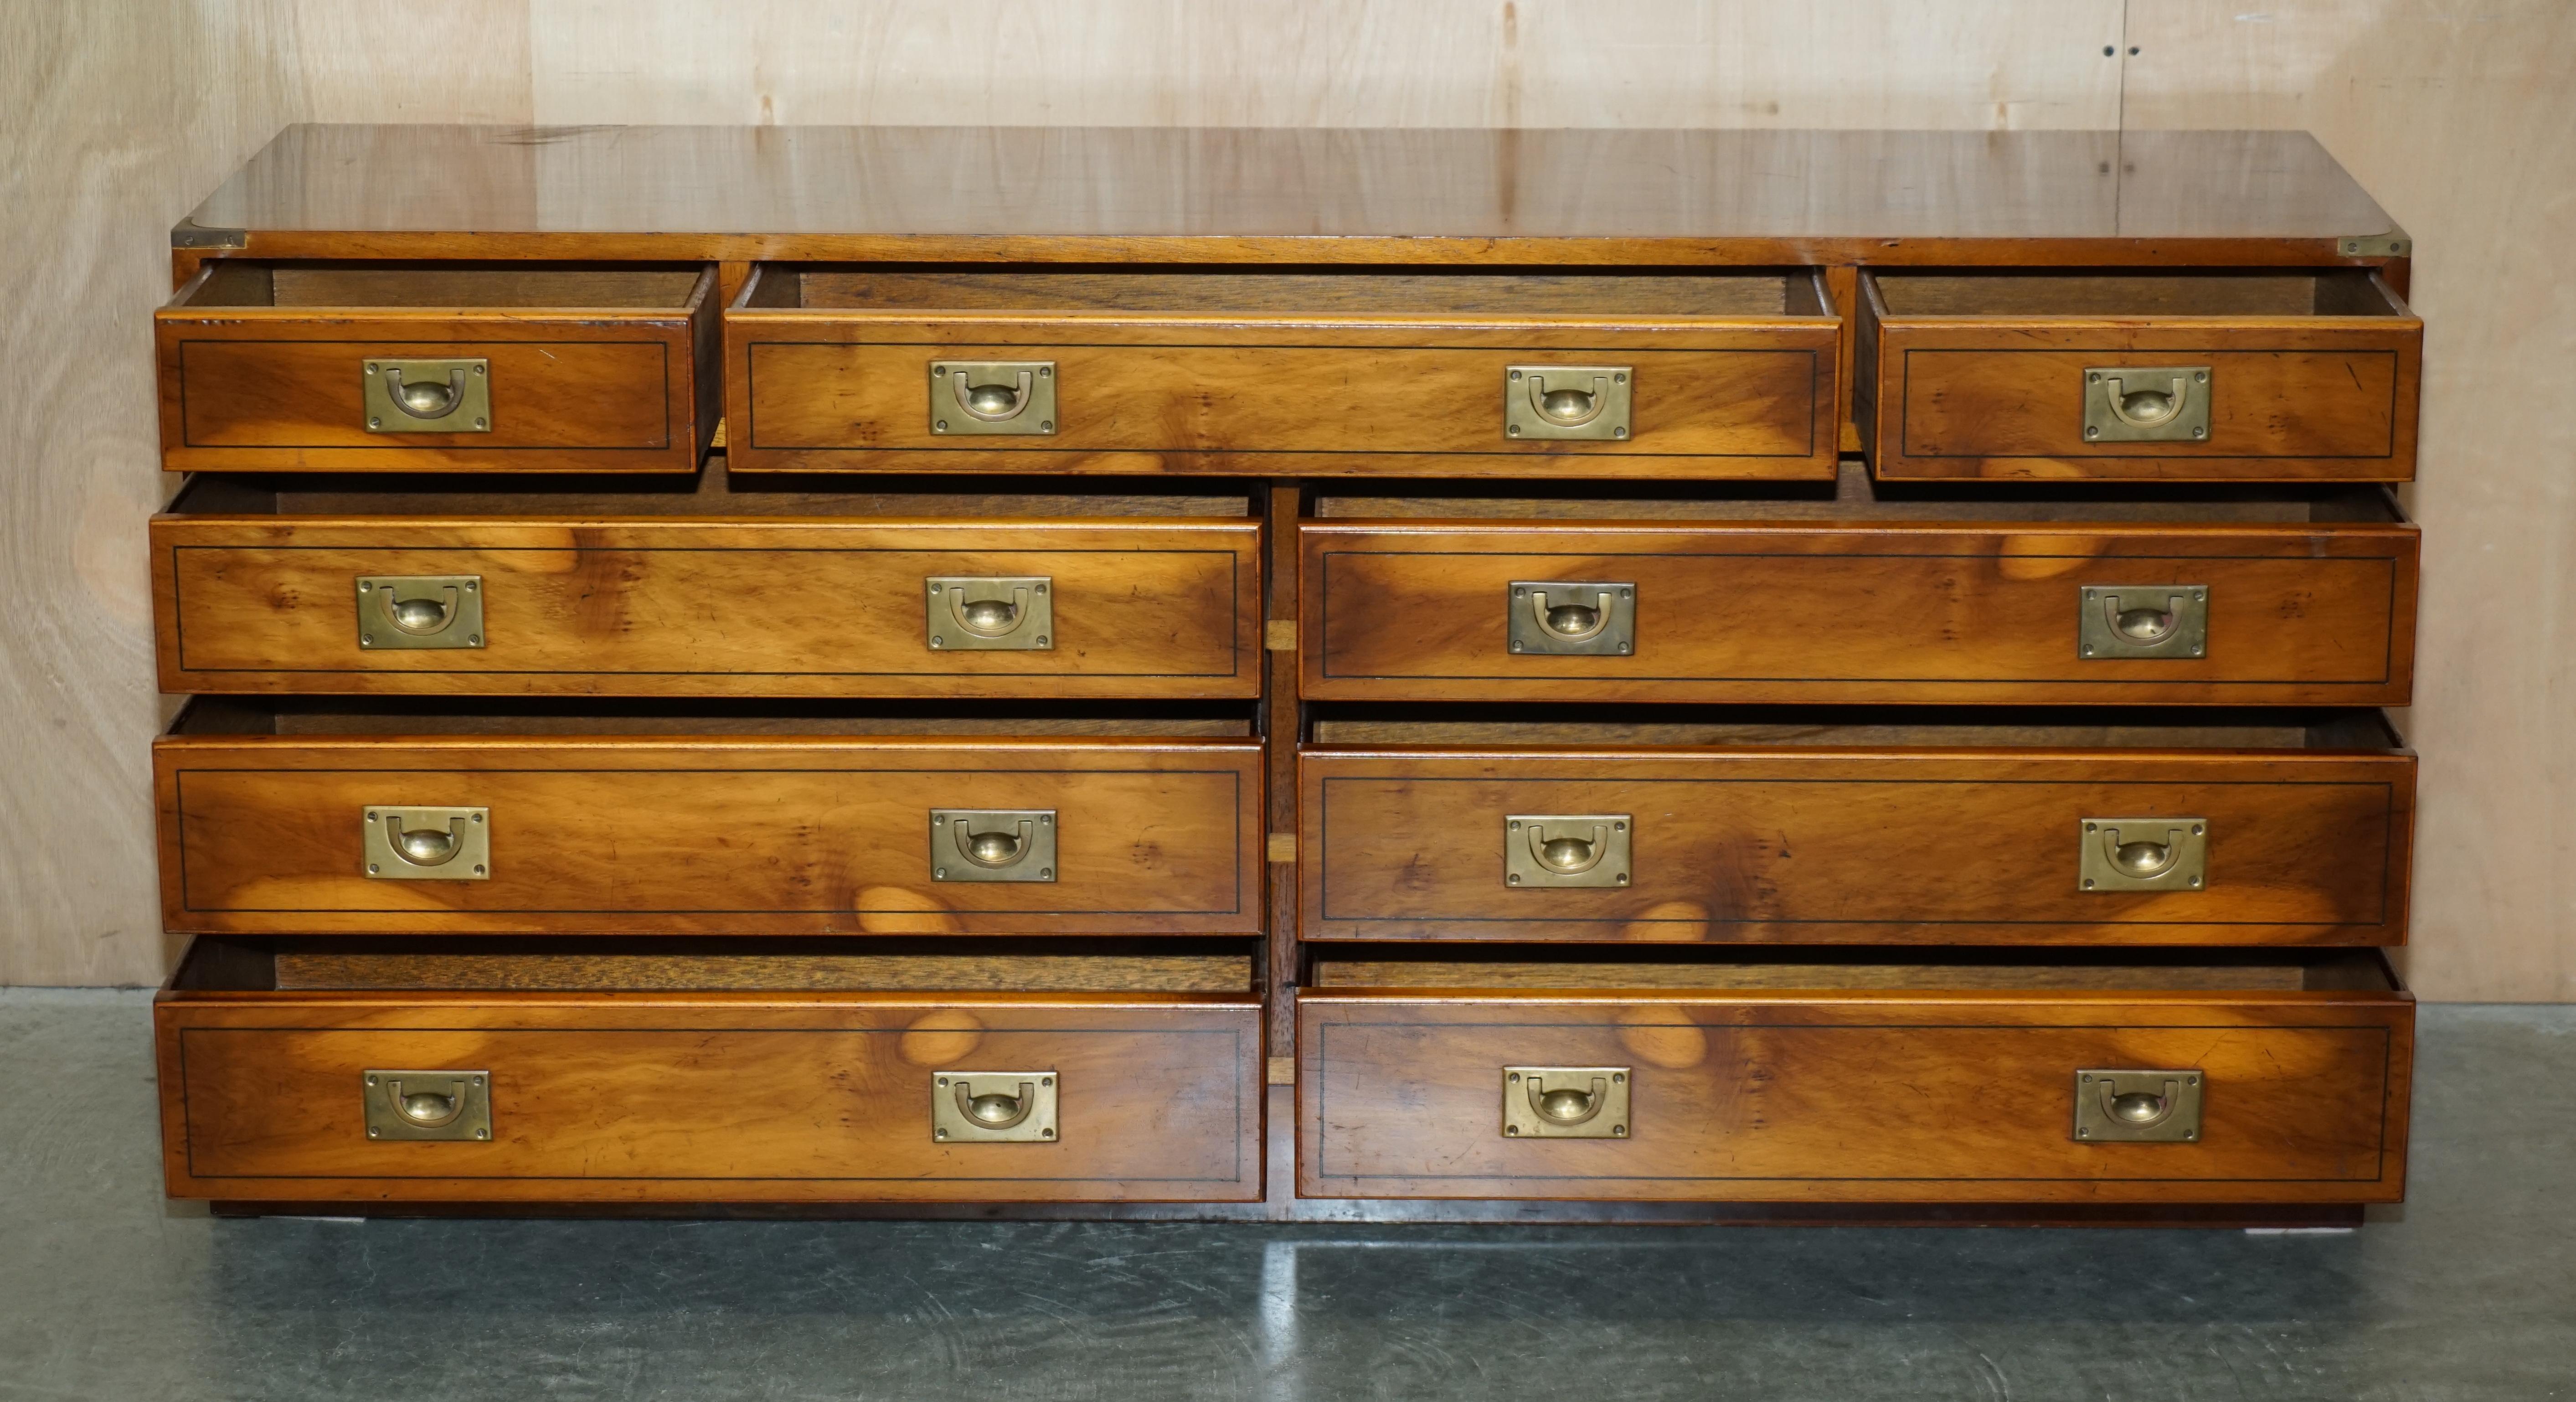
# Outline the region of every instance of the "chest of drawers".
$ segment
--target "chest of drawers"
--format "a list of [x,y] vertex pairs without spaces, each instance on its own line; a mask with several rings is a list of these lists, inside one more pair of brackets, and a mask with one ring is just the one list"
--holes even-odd
[[2390,487],[2413,477],[2423,328],[2404,302],[2411,243],[2307,138],[2197,133],[2141,146],[2085,134],[291,128],[175,232],[176,294],[157,319],[165,465],[191,475],[149,530],[161,685],[194,699],[155,751],[165,924],[194,942],[156,1005],[169,1191],[230,1210],[958,1213],[1270,1220],[2342,1222],[2403,1194],[2413,1004],[2380,952],[2407,938],[2416,762],[2380,711],[2411,699],[2419,542]]

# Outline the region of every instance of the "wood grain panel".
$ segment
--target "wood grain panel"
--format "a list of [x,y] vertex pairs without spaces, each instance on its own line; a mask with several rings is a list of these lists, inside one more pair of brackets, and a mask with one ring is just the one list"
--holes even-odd
[[[576,516],[495,518],[196,516],[156,517],[152,536],[161,682],[171,692],[1029,697],[1250,697],[1259,691],[1259,522],[1252,520],[1041,521],[599,520]],[[482,575],[485,647],[429,651],[360,649],[353,579],[386,575]],[[1054,645],[1042,651],[933,650],[923,580],[948,575],[1048,576]]]
[[[1251,742],[673,738],[190,736],[166,737],[156,748],[165,926],[174,931],[231,933],[896,934],[1251,933],[1260,930],[1260,746]],[[361,828],[367,806],[487,806],[491,811],[492,876],[484,881],[379,880],[366,877]],[[1053,882],[973,883],[931,880],[930,808],[1057,810],[1058,874]]]
[[[2089,702],[2403,704],[2411,690],[2417,541],[2412,527],[2355,523],[2233,527],[1892,523],[1861,528],[1778,524],[1696,526],[1352,520],[1302,522],[1301,691],[1308,699],[2030,703]],[[2205,584],[2211,589],[2207,656],[2173,661],[2080,658],[2076,634],[2083,586]],[[1514,655],[1508,641],[1513,580],[1612,581],[1636,585],[1636,651],[1628,656]]]
[[[2043,1202],[2395,1202],[2402,1197],[2414,1008],[2404,994],[2300,992],[1692,994],[1308,993],[1300,996],[1299,1189],[1301,1196]],[[2193,1144],[2094,1144],[2072,1137],[2074,1074],[2081,1068],[2195,1068],[2205,1075],[2203,1137]],[[1632,1132],[1626,1139],[1506,1139],[1499,1130],[1504,1065],[1626,1066],[1632,1070]]]
[[[726,317],[731,470],[1346,473],[1455,476],[1527,472],[1539,461],[1552,476],[1832,477],[1834,469],[1837,317],[1671,319],[1662,323],[1414,321],[1313,316],[1287,320],[1034,314],[1009,319],[746,308],[738,304]],[[1518,441],[1504,436],[1505,367],[1536,362],[1625,365],[1634,371],[1634,435],[1624,442]],[[1050,435],[964,438],[934,433],[927,365],[938,360],[1053,360],[1058,428]]]
[[[2065,295],[1997,298],[2008,310],[1892,311],[1900,284],[1862,275],[1859,329],[1874,382],[1855,408],[1865,447],[1882,479],[2402,480],[2413,477],[2423,325],[2381,284],[2376,315],[2291,315],[2163,310],[2149,278],[2142,296],[2088,297],[2074,279],[1994,277],[2007,293],[2066,286]],[[2083,435],[2085,372],[2091,367],[2126,363],[2208,365],[2210,434],[2203,442],[2088,444]],[[2095,309],[2103,304],[2125,308],[2117,318]]]
[[[1307,939],[1554,940],[1747,943],[2369,944],[2403,942],[2415,772],[2412,755],[2345,752],[2076,751],[2015,748],[1600,750],[1525,748],[1480,751],[1307,749],[1301,756],[1301,931]],[[2209,886],[2196,892],[2084,892],[2077,871],[2083,819],[2144,814],[2206,819]],[[1504,882],[1507,814],[1629,814],[1634,882],[1618,889],[1517,889]]]
[[[178,1198],[397,1201],[1246,1201],[1261,1195],[1259,1005],[1239,996],[1172,994],[376,994],[165,994],[156,1008],[168,1191]],[[367,1068],[488,1070],[495,1135],[489,1143],[370,1142],[364,1133],[359,1076]],[[943,1144],[931,1137],[929,1103],[937,1073],[981,1069],[1056,1073],[1061,1137],[1055,1143]]]
[[[219,260],[155,316],[165,468],[171,470],[693,472],[714,431],[715,272],[704,270],[681,305],[668,308],[336,308],[199,304],[198,292],[224,266]],[[370,356],[481,357],[491,360],[492,429],[487,433],[376,433],[367,431],[359,364]]]

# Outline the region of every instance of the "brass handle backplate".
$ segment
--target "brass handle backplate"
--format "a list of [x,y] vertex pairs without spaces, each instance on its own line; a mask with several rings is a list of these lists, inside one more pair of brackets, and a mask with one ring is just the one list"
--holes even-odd
[[949,1072],[933,1076],[931,1095],[933,1140],[945,1143],[1007,1142],[1044,1143],[1058,1139],[1058,1075],[1051,1071],[999,1072]]
[[2210,435],[2214,368],[2207,365],[2135,367],[2086,367],[2083,372],[2083,436],[2087,443],[2206,442]]
[[1056,880],[1058,827],[1056,810],[963,810],[935,809],[930,812],[929,861],[934,882],[1052,882]]
[[491,432],[490,370],[487,358],[419,359],[366,358],[361,363],[362,402],[366,431],[373,433]]
[[1621,656],[1633,654],[1636,643],[1637,585],[1624,581],[1547,581],[1515,580],[1509,582],[1507,632],[1509,651],[1517,655],[1566,655]]
[[479,1070],[410,1070],[370,1069],[362,1072],[362,1107],[366,1136],[372,1140],[417,1141],[487,1141],[493,1138],[489,1072]]
[[2202,584],[2079,586],[2078,653],[2081,660],[2155,659],[2187,661],[2207,657],[2211,587]]
[[1505,885],[1514,888],[1621,888],[1632,881],[1632,821],[1630,815],[1556,815],[1512,814],[1505,817]]
[[1578,366],[1518,365],[1506,367],[1504,390],[1504,435],[1515,440],[1626,440],[1632,433],[1633,371],[1627,366]]
[[450,576],[359,576],[355,582],[358,643],[364,651],[478,649],[485,646],[484,599],[481,576],[458,575]]
[[2087,817],[2079,822],[2079,878],[2082,891],[2090,893],[2199,891],[2207,887],[2209,820],[2200,817],[2138,818]]
[[927,597],[926,634],[928,647],[937,651],[1005,650],[1052,650],[1054,627],[1052,617],[1052,579],[1045,576],[935,576],[925,579]]
[[2199,1070],[2186,1068],[2169,1070],[2080,1069],[2075,1076],[2073,1137],[2082,1142],[2199,1142],[2202,1130],[2203,1076]]
[[488,881],[491,861],[489,809],[480,807],[436,808],[370,804],[363,812],[364,874],[371,879],[446,880]]
[[1631,1069],[1627,1067],[1572,1067],[1503,1066],[1501,1132],[1505,1138],[1629,1138],[1631,1131]]
[[941,360],[930,364],[929,417],[934,435],[1053,435],[1057,430],[1057,378],[1053,361],[999,362]]

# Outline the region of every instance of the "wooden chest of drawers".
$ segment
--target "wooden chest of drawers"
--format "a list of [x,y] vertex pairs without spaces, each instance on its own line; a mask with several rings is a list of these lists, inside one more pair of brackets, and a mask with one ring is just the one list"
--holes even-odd
[[[2305,137],[2200,132],[2138,152],[2141,199],[2088,215],[2111,172],[2082,140],[1917,133],[1298,133],[637,129],[519,136],[470,128],[293,128],[181,226],[158,336],[165,464],[193,475],[149,531],[161,684],[195,699],[155,750],[166,927],[195,941],[157,1005],[168,1189],[227,1209],[773,1211],[1287,1220],[2345,1222],[2403,1194],[2413,1006],[2379,951],[2406,940],[2417,765],[2379,709],[2411,700],[2419,540],[2388,487],[2413,477],[2423,327],[2405,304],[2411,242]],[[960,186],[960,151],[1037,162],[1058,174],[1023,192]],[[533,183],[565,193],[542,220],[472,193]]]

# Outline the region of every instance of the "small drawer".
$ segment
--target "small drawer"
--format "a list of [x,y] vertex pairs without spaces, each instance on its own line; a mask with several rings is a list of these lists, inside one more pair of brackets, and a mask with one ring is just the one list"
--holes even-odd
[[601,702],[577,711],[532,706],[237,703],[199,700],[155,749],[165,927],[175,932],[285,934],[1180,934],[1258,932],[1261,912],[1261,748],[1244,720],[1219,716],[987,715],[887,708],[792,712],[773,707],[689,711]]
[[2414,1006],[2375,954],[2159,957],[2126,952],[2114,960],[1961,957],[1943,962],[1749,961],[1529,963],[1325,959],[1298,998],[1298,1190],[1302,1197],[1856,1202],[2362,1204],[2403,1199]]
[[155,315],[164,467],[174,472],[693,472],[713,437],[721,408],[715,359],[721,324],[713,266],[299,263],[212,260]]
[[171,693],[1248,699],[1260,689],[1260,527],[1245,495],[992,496],[734,491],[714,464],[702,484],[669,492],[409,493],[300,489],[297,479],[199,479],[151,526],[160,686]]
[[737,471],[980,471],[1460,476],[1537,472],[1562,477],[1830,478],[1835,466],[1839,319],[1818,273],[1512,273],[974,270],[776,264],[759,267],[725,315],[730,453]]
[[1886,479],[2147,479],[2172,481],[2409,480],[2414,476],[2423,325],[2378,273],[2357,269],[2229,273],[1861,273],[1854,416],[1875,471]]
[[2310,717],[2265,713],[2182,721],[2163,715],[2037,713],[1978,725],[1913,714],[1823,713],[1742,719],[1324,720],[1300,757],[1300,927],[1308,940],[1597,941],[1738,944],[2397,944],[2405,939],[2416,762],[2374,713]]
[[1890,494],[1851,470],[1836,500],[1632,500],[1325,497],[1316,519],[1301,522],[1301,694],[1309,700],[1785,703],[2405,705],[2411,696],[2419,537],[2382,488],[2268,489],[2263,494],[2118,502],[2059,488],[1985,503]]
[[167,1186],[172,1197],[252,1202],[469,1203],[687,1203],[1247,1201],[1261,1196],[1261,1032],[1247,954],[1116,955],[874,953],[875,942],[820,941],[735,953],[634,941],[353,949],[318,941],[200,941],[155,1005]]

